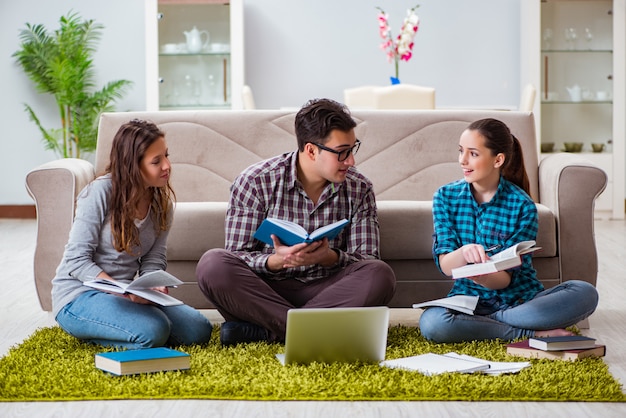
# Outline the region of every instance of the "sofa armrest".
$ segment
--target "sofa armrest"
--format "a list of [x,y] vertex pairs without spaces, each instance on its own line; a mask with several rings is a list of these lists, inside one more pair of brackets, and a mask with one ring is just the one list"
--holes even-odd
[[30,171],[26,177],[26,189],[35,202],[37,215],[37,235],[34,259],[34,274],[36,289],[42,309],[48,311],[52,310],[51,297],[51,282],[55,275],[55,271],[62,257],[74,216],[76,196],[85,186],[95,178],[94,166],[86,160],[67,158],[53,161],[42,165]]
[[543,159],[539,166],[539,184],[540,202],[552,210],[557,222],[557,239],[560,261],[561,281],[577,279],[587,281],[595,286],[598,272],[598,262],[594,231],[594,205],[596,197],[605,189],[607,182],[607,175],[603,170],[578,155],[566,153],[558,153]]

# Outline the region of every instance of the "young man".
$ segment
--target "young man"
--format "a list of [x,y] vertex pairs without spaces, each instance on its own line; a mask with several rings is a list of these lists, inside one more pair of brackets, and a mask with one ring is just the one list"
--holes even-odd
[[[345,106],[329,99],[316,99],[308,102],[296,115],[295,126],[298,150],[274,157],[250,166],[240,174],[233,184],[226,219],[226,249],[213,249],[206,252],[198,263],[196,273],[200,289],[226,319],[220,334],[222,345],[259,341],[285,341],[287,310],[295,308],[351,307],[387,305],[395,292],[395,276],[391,268],[379,259],[379,231],[375,198],[371,182],[354,168],[354,156],[361,145],[354,132],[356,124]],[[253,235],[266,217],[291,220],[310,232],[320,227],[345,218],[350,222],[334,240],[325,239],[308,244],[284,245],[273,235],[273,247],[255,239]]]

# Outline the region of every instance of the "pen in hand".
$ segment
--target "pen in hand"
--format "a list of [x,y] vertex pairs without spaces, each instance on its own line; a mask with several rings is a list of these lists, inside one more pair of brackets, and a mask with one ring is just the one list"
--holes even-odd
[[500,248],[501,247],[498,243],[497,245],[494,245],[489,247],[485,249],[485,252],[488,252],[493,251]]

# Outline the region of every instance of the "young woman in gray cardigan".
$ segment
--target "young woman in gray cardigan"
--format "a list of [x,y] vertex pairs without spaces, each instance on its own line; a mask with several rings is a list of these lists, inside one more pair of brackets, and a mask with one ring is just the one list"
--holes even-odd
[[[166,242],[173,215],[173,192],[169,183],[171,167],[164,135],[153,123],[134,120],[122,125],[113,141],[109,165],[104,175],[97,178],[78,195],[75,219],[64,254],[52,284],[53,313],[59,325],[68,333],[82,340],[103,345],[137,349],[167,345],[171,346],[209,342],[213,326],[200,312],[186,305],[166,306],[156,305],[136,295],[108,293],[84,286],[83,282],[100,278],[107,278],[127,282],[145,273],[166,268]],[[158,288],[162,292],[167,293],[167,288]]]

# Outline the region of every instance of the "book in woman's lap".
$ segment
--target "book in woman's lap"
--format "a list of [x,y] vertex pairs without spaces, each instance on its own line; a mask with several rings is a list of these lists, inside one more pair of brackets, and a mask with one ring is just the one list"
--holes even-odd
[[471,277],[503,271],[517,267],[522,264],[522,260],[521,256],[541,249],[535,246],[535,241],[532,240],[528,241],[523,241],[500,252],[491,256],[489,260],[483,263],[468,264],[461,267],[452,269],[452,276],[454,279]]
[[156,270],[144,274],[129,283],[105,278],[98,278],[94,280],[85,282],[82,284],[109,293],[115,293],[120,294],[131,293],[163,306],[172,306],[184,304],[183,302],[169,295],[153,289],[160,287],[174,287],[184,283],[177,278],[162,270]]

